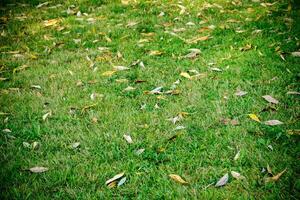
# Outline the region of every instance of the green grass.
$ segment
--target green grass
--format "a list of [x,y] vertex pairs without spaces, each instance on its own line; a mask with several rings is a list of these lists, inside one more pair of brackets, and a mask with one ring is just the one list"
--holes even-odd
[[[1,58],[0,77],[9,79],[1,82],[0,112],[9,114],[0,116],[0,130],[10,129],[11,133],[4,132],[0,134],[1,167],[0,171],[1,199],[222,199],[300,199],[299,158],[299,95],[287,95],[288,91],[299,91],[300,58],[294,57],[289,53],[299,50],[300,12],[296,2],[291,2],[292,9],[288,11],[289,1],[280,0],[272,6],[263,6],[261,2],[216,0],[212,1],[182,1],[181,5],[186,6],[186,11],[181,15],[178,1],[138,1],[125,6],[119,2],[102,0],[52,1],[44,7],[36,8],[40,1],[36,0],[10,6],[11,1],[4,1],[0,13],[1,19],[0,54]],[[226,172],[237,171],[247,178],[243,181],[235,180],[231,175],[227,185],[221,188],[207,185],[217,182]],[[180,95],[153,95],[144,93],[162,85],[166,92],[178,78]],[[124,185],[109,190],[104,181],[123,171],[127,179]],[[120,71],[109,77],[102,76],[103,72],[109,71],[116,65],[129,66],[138,59],[144,62],[145,68],[132,65],[128,71]],[[275,175],[286,168],[287,170],[277,182],[265,183],[264,178],[271,176],[260,171],[269,165]],[[209,35],[210,39],[191,44],[165,31],[172,32],[174,28],[186,28],[175,34],[186,39]],[[253,121],[247,116],[254,112],[262,121],[277,119],[285,123],[279,126],[269,126]],[[188,80],[179,74],[192,69],[208,75],[198,80]],[[183,58],[191,47],[201,49],[201,54],[194,59]],[[169,178],[168,174],[177,174],[190,183],[183,186]],[[35,166],[43,166],[50,169],[46,172],[39,174],[30,173],[28,169]],[[269,94],[280,101],[279,105],[271,105],[260,96]],[[219,121],[223,118],[238,119],[239,126],[224,125]],[[55,26],[43,27],[44,20],[58,18],[62,21]],[[176,116],[180,112],[190,113],[174,125],[168,119]],[[35,149],[23,147],[23,142],[39,142],[39,147]],[[234,96],[237,87],[249,93],[242,97]],[[215,29],[199,33],[198,29],[214,24]],[[129,144],[124,140],[123,135],[129,133],[135,143]],[[155,50],[163,52],[161,56],[150,56],[149,52]],[[93,100],[89,97],[93,92],[104,95]],[[50,110],[53,114],[44,122],[42,116]],[[137,157],[134,152],[142,147],[146,151]],[[80,147],[74,150],[70,147],[75,142],[80,142]],[[252,50],[241,51],[247,44],[252,44]],[[209,67],[219,67],[222,72],[211,71]],[[17,67],[28,65],[26,69],[14,72]],[[174,128],[179,125],[187,128],[174,132]],[[122,91],[129,86],[136,87],[134,91]],[[101,52],[98,47],[108,47],[109,51]],[[240,157],[234,162],[234,157],[240,149]],[[76,16],[78,10],[89,15]],[[117,79],[128,79],[126,83],[119,83]],[[95,63],[92,69],[87,56]],[[139,22],[131,27],[126,25],[130,22]],[[42,89],[34,89],[30,85],[39,85]],[[67,14],[68,7],[76,14]],[[193,22],[195,26],[187,26],[186,22]],[[135,83],[136,79],[147,81],[142,83]],[[148,42],[140,43],[140,39],[148,39]],[[94,105],[83,112],[83,107]],[[175,140],[167,140],[176,134]],[[77,44],[73,39],[82,39]],[[82,82],[83,86],[77,86],[78,81]],[[117,57],[119,51],[124,58]],[[146,109],[139,109],[145,103]],[[294,129],[295,135],[288,134]],[[143,35],[152,32],[153,36]],[[163,11],[165,16],[158,16]],[[236,33],[237,29],[245,32]],[[96,21],[90,24],[89,19]],[[227,20],[238,20],[233,23]],[[261,29],[259,33],[252,32]],[[281,52],[285,60],[280,57]]]

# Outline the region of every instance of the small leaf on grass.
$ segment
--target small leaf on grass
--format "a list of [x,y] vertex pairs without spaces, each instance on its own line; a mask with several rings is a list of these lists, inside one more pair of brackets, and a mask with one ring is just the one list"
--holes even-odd
[[123,172],[121,173],[120,173],[116,175],[112,178],[106,181],[105,184],[108,185],[113,182],[114,182],[119,179],[123,177],[125,173]]
[[162,94],[161,90],[162,90],[163,87],[161,86],[159,87],[158,87],[152,90],[147,92],[147,94]]
[[42,116],[43,121],[46,121],[47,120],[50,115],[51,117],[51,111],[47,113]]
[[210,67],[210,70],[218,72],[222,72],[222,70],[221,69],[216,67],[212,67],[211,69]]
[[181,71],[180,76],[182,76],[190,80],[193,78],[186,72],[182,72]]
[[220,187],[226,185],[228,183],[229,177],[228,173],[226,173],[223,177],[219,179],[220,180],[216,183],[215,187]]
[[31,85],[31,88],[36,89],[42,89],[40,85]]
[[122,91],[128,92],[126,91],[132,91],[136,89],[136,88],[129,86],[127,87]]
[[46,27],[53,26],[59,23],[61,21],[58,19],[51,19],[49,20],[45,20],[44,23],[45,28]]
[[246,178],[239,173],[234,171],[231,171],[231,173],[232,177],[233,177],[238,180],[244,179]]
[[149,52],[149,55],[152,56],[158,56],[163,54],[163,52],[157,50],[153,50]]
[[264,124],[266,125],[273,126],[277,125],[281,125],[284,123],[278,120],[267,120],[269,121],[265,121]]
[[248,115],[251,119],[255,121],[260,122],[260,121],[257,115],[253,114],[248,114]]
[[123,66],[115,66],[112,68],[116,71],[120,71],[129,70],[130,68]]
[[239,150],[234,157],[234,161],[238,160],[238,159],[240,156],[240,150]]
[[124,177],[118,182],[117,186],[119,187],[125,183],[126,181],[126,177]]
[[265,98],[264,99],[270,103],[277,104],[280,102],[271,96],[269,95],[265,95],[261,97]]
[[237,96],[243,96],[247,94],[249,92],[238,90],[237,91],[235,94]]
[[72,144],[72,148],[75,149],[79,147],[80,146],[80,142],[76,142]]
[[188,182],[182,179],[179,175],[173,174],[169,174],[169,177],[175,181],[181,184],[188,184]]
[[109,77],[113,75],[113,74],[117,72],[115,71],[107,71],[105,72],[104,73],[103,71],[102,76],[106,76]]
[[12,131],[11,130],[6,128],[6,129],[1,130],[6,133],[11,133]]
[[48,171],[48,168],[44,167],[42,167],[36,166],[38,167],[33,167],[29,169],[31,172],[36,173],[42,173]]
[[294,95],[300,95],[300,92],[294,91],[290,91],[288,92],[287,93],[287,94]]
[[283,170],[283,171],[272,177],[269,177],[265,179],[265,182],[274,182],[278,180],[279,180],[280,177],[284,174],[287,169],[287,168]]
[[137,155],[143,154],[142,153],[146,150],[142,148],[135,151],[136,156]]
[[124,134],[123,136],[126,141],[130,144],[134,142],[133,141],[130,135],[128,135]]
[[296,57],[300,57],[300,52],[292,52],[292,54],[291,52],[292,56]]

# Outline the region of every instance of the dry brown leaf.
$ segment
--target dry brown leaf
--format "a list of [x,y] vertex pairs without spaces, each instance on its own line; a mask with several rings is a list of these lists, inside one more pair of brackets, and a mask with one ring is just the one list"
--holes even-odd
[[196,37],[185,41],[190,44],[194,43],[198,43],[200,41],[205,41],[211,38],[209,37],[211,36],[202,36],[200,37]]
[[300,57],[300,52],[292,52],[292,54],[291,52],[292,56],[296,57]]
[[265,98],[264,99],[270,103],[277,104],[280,102],[271,96],[269,95],[265,95],[261,97]]
[[45,27],[53,26],[59,23],[60,21],[60,19],[53,19],[49,20],[46,20],[43,22]]
[[233,177],[238,180],[241,180],[246,178],[239,173],[234,171],[231,171],[231,173],[232,177]]
[[181,184],[188,184],[188,182],[187,182],[180,177],[179,175],[173,174],[169,174],[169,177],[175,181]]
[[126,141],[130,144],[134,143],[133,142],[133,141],[130,135],[128,135],[124,134],[123,136]]
[[112,68],[116,71],[120,71],[129,70],[130,68],[123,66],[115,66]]
[[278,181],[281,176],[286,172],[287,168],[283,170],[283,171],[272,177],[269,177],[265,179],[265,182],[273,182]]

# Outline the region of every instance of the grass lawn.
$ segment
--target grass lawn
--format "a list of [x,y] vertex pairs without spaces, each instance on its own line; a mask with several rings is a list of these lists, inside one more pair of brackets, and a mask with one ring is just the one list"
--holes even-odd
[[[59,0],[46,2],[35,0],[18,2],[5,0],[0,8],[0,55],[1,59],[0,66],[0,181],[1,199],[300,199],[299,95],[300,65],[300,8],[295,1],[234,0],[160,1],[66,0]],[[230,175],[221,188],[214,185],[226,174]],[[107,180],[123,172],[123,177],[106,185]],[[232,171],[238,172],[240,176],[232,175]]]

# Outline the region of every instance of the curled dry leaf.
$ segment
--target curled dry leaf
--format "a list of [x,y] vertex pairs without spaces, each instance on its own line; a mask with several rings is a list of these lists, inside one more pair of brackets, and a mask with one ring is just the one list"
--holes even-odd
[[105,184],[107,185],[111,184],[111,183],[116,181],[124,176],[125,173],[123,172],[121,173],[120,173],[116,175],[112,178],[106,181]]
[[261,97],[265,98],[264,99],[270,103],[277,104],[280,102],[271,96],[269,95],[265,95]]
[[294,91],[290,91],[288,92],[287,93],[287,94],[292,95],[300,95],[300,92]]
[[248,115],[251,119],[255,121],[260,122],[260,121],[257,115],[253,114],[248,114]]
[[126,141],[130,144],[134,142],[133,141],[130,135],[128,135],[124,134],[123,136]]
[[162,94],[161,90],[164,88],[161,86],[159,87],[158,87],[154,89],[147,93],[152,94]]
[[223,177],[219,179],[220,180],[216,183],[215,187],[221,187],[227,184],[229,179],[229,176],[227,172]]
[[286,172],[287,168],[283,170],[283,171],[272,177],[269,177],[265,179],[265,182],[273,182],[278,181],[281,176]]
[[234,171],[231,171],[231,173],[232,177],[233,177],[238,180],[241,180],[246,178],[239,173]]
[[44,167],[35,166],[37,167],[33,167],[29,169],[32,173],[42,173],[48,171],[48,168]]
[[178,175],[174,174],[169,174],[169,177],[175,181],[181,184],[188,184],[188,182],[183,179]]
[[42,89],[40,85],[31,85],[31,88],[36,89]]
[[269,121],[265,121],[264,124],[266,125],[273,126],[277,125],[281,125],[284,123],[278,120],[267,120]]
[[199,37],[196,37],[185,41],[189,44],[198,43],[200,41],[205,41],[211,38],[209,37],[211,36],[203,36]]
[[47,120],[50,115],[51,117],[52,112],[51,114],[51,111],[47,113],[42,116],[43,121],[46,121]]

